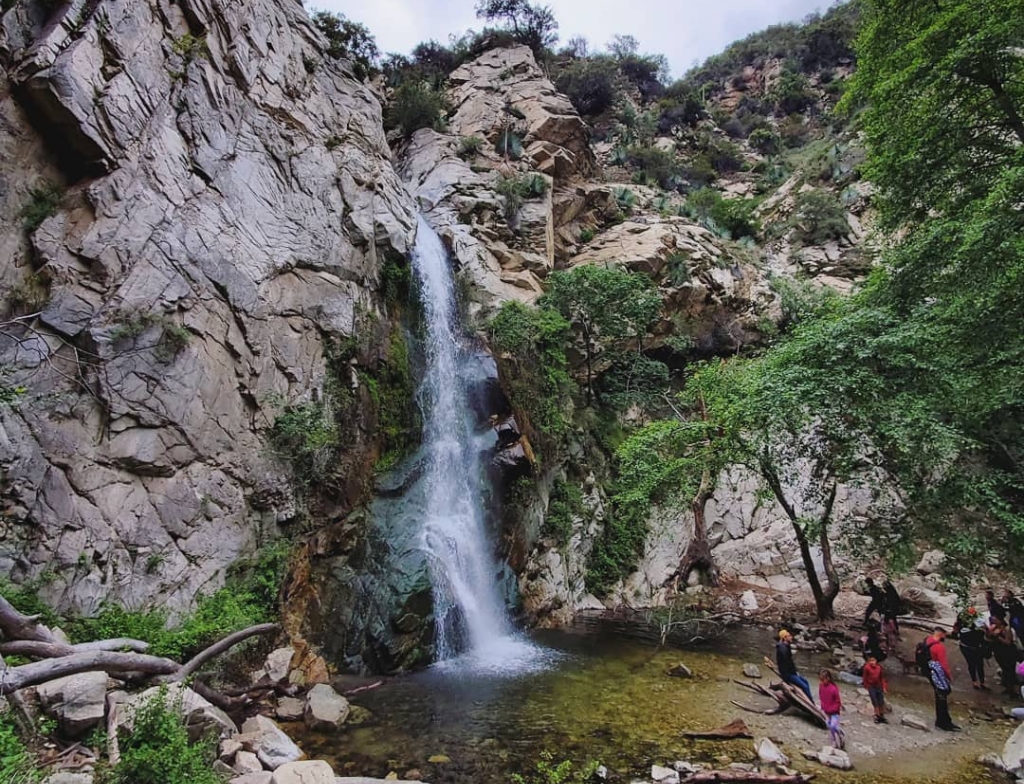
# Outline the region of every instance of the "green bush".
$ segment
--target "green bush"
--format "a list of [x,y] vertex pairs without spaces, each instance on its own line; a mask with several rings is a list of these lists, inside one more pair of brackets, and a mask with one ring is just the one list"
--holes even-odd
[[327,479],[334,466],[335,453],[341,447],[340,432],[335,414],[335,402],[326,390],[319,400],[291,405],[285,408],[276,418],[269,434],[270,445],[276,454],[288,460],[293,466],[295,477],[304,484],[321,483]]
[[751,132],[748,138],[748,142],[752,148],[764,155],[773,155],[778,153],[780,145],[780,141],[777,135],[768,128],[759,128]]
[[542,197],[547,191],[549,187],[548,180],[542,175],[534,173],[519,176],[499,178],[495,191],[502,196],[504,217],[511,223],[515,220],[522,206],[524,200]]
[[362,80],[376,69],[376,63],[380,53],[375,39],[366,26],[348,19],[342,14],[318,10],[311,15],[311,20],[327,41],[326,55],[333,58],[349,60],[352,64],[355,75]]
[[164,687],[153,697],[137,707],[131,732],[119,737],[121,760],[114,768],[103,768],[98,771],[97,784],[222,784],[226,779],[211,768],[217,756],[217,740],[215,735],[207,735],[191,745],[179,705],[168,705],[168,690]]
[[795,238],[798,244],[805,246],[812,245],[819,245],[845,237],[851,231],[846,217],[846,213],[834,195],[820,190],[802,192],[797,197],[792,218],[790,222],[795,229]]
[[567,96],[580,114],[586,116],[595,116],[601,114],[613,105],[618,95],[616,86],[617,66],[614,59],[606,56],[598,56],[572,62],[557,75],[555,82],[557,89]]
[[523,153],[522,138],[510,128],[506,128],[499,136],[495,143],[495,150],[498,154],[513,160],[518,160],[522,158]]
[[50,299],[49,281],[37,273],[30,273],[23,280],[13,286],[8,293],[7,300],[12,310],[21,313],[33,313],[45,308]]
[[31,234],[48,218],[57,213],[63,193],[61,189],[48,181],[37,187],[30,189],[30,200],[22,209],[20,213],[24,229]]
[[482,137],[476,136],[463,136],[460,140],[457,155],[461,158],[465,160],[475,157],[482,151],[485,141]]
[[684,207],[684,214],[725,238],[738,240],[743,237],[756,237],[760,229],[754,215],[756,201],[745,199],[724,199],[718,191],[710,188],[702,188],[690,194]]
[[680,183],[680,169],[674,155],[670,152],[653,147],[630,147],[627,152],[628,162],[642,172],[646,179],[667,190],[675,189]]
[[588,227],[584,228],[580,231],[579,240],[582,243],[588,243],[594,238],[595,234],[594,230]]
[[410,81],[402,84],[396,89],[385,115],[385,127],[390,130],[397,128],[405,139],[411,137],[416,131],[424,128],[441,129],[448,108],[442,93],[426,83]]
[[630,214],[637,203],[637,198],[635,193],[631,190],[622,187],[614,189],[613,194],[618,209],[623,213]]
[[785,69],[768,97],[774,103],[776,115],[782,117],[797,113],[804,113],[816,103],[816,96],[811,90],[807,79],[803,74]]
[[571,538],[574,518],[581,518],[584,513],[583,496],[580,488],[563,480],[557,480],[554,484],[550,496],[547,512],[542,530],[542,535],[554,538],[557,544],[563,546],[567,544]]

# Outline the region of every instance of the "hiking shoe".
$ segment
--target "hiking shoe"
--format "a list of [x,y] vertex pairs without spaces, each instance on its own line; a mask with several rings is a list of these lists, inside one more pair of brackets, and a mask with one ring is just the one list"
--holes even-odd
[[883,718],[880,716],[875,715],[874,719],[874,723],[879,724],[883,722]]
[[940,725],[936,725],[938,729],[945,731],[952,732],[957,732],[961,731],[961,727],[952,723],[951,725],[945,726]]
[[889,723],[886,717],[884,716],[879,716],[878,719],[879,719],[878,723],[884,724],[888,724]]

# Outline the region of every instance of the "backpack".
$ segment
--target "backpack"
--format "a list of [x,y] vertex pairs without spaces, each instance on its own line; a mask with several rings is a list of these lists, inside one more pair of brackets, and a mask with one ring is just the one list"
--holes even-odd
[[926,638],[917,644],[915,648],[914,655],[915,661],[921,675],[930,676],[931,647]]

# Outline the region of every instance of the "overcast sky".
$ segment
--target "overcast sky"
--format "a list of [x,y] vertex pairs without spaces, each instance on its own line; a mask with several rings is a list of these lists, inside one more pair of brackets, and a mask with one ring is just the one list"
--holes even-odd
[[[558,21],[561,42],[580,34],[589,40],[592,49],[603,47],[615,34],[631,34],[639,40],[642,52],[666,54],[675,76],[679,76],[695,63],[721,51],[731,42],[776,23],[798,21],[814,10],[826,10],[832,0],[547,0]],[[383,52],[408,53],[417,43],[433,39],[447,44],[449,34],[482,27],[474,12],[475,0],[307,0],[306,7],[340,12],[370,28]]]

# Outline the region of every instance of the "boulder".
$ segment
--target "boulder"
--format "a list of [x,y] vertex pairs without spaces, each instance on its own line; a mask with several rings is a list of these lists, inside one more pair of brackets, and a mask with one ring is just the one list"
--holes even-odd
[[266,658],[262,667],[252,673],[252,682],[257,683],[265,677],[275,683],[288,680],[291,662],[295,653],[293,647],[284,647],[272,651]]
[[743,673],[745,677],[752,679],[758,679],[762,677],[762,673],[757,665],[752,663],[743,664]]
[[234,772],[240,775],[244,775],[250,773],[258,773],[263,770],[263,766],[258,757],[252,752],[242,750],[237,753],[233,765]]
[[192,742],[208,732],[214,732],[221,737],[232,737],[237,734],[238,730],[232,719],[224,712],[184,685],[176,683],[165,686],[155,686],[135,695],[130,696],[116,706],[116,722],[118,727],[132,728],[135,714],[139,706],[157,697],[162,691],[165,695],[165,703],[169,709],[176,710],[183,714]]
[[658,765],[652,765],[651,774],[652,781],[656,784],[679,784],[680,780],[680,774],[676,770]]
[[290,737],[272,720],[264,716],[258,715],[246,720],[242,728],[242,735],[238,738],[248,750],[256,754],[263,766],[271,770],[275,770],[283,765],[300,760],[304,754]]
[[1024,769],[1024,725],[1019,725],[1004,745],[1002,753],[1002,761],[1006,771],[1013,775],[1015,775]]
[[999,772],[1006,772],[1005,764],[999,754],[993,753],[988,753],[981,756],[977,759],[977,763],[992,770]]
[[293,762],[285,764],[275,770],[271,779],[271,784],[335,784],[335,778],[334,773],[329,764],[321,760],[311,761]]
[[102,672],[86,672],[41,684],[36,688],[41,707],[50,716],[57,719],[61,732],[71,738],[78,738],[103,721],[105,714],[105,706],[107,675]]
[[754,748],[761,763],[768,765],[781,765],[788,766],[790,761],[788,757],[777,747],[773,741],[768,738],[762,738],[754,742]]
[[282,721],[297,721],[302,719],[305,709],[305,701],[301,699],[292,697],[283,697],[279,699],[276,711],[277,718]]
[[740,596],[739,603],[739,607],[741,611],[747,614],[754,613],[759,609],[759,605],[756,596],[752,590],[747,590]]
[[218,748],[218,758],[224,762],[231,763],[235,758],[238,752],[243,749],[242,744],[235,737],[222,739]]
[[922,575],[929,575],[940,571],[945,558],[944,552],[937,550],[932,550],[924,553],[916,568],[917,572]]
[[848,754],[844,751],[830,747],[823,747],[817,754],[817,758],[820,764],[839,770],[853,770],[853,765]]
[[322,731],[337,729],[346,719],[350,711],[349,701],[325,684],[318,684],[307,693],[304,713],[304,721],[309,729]]
[[229,784],[271,784],[273,774],[268,771],[262,771],[257,773],[250,773],[230,779]]

